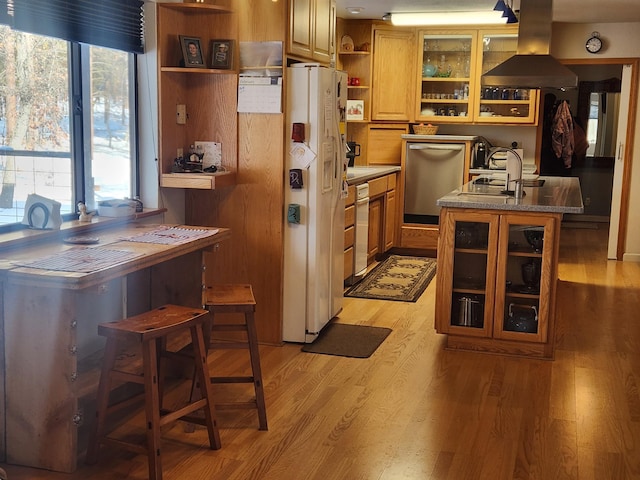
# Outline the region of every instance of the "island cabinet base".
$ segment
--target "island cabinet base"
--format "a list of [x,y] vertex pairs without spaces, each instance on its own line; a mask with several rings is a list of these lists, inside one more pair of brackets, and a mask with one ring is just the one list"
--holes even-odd
[[479,338],[455,335],[447,335],[445,347],[448,350],[460,350],[503,355],[547,359],[552,360],[554,355],[553,346],[549,344],[539,344],[535,343],[494,339]]
[[447,335],[446,347],[452,349],[550,359],[554,356],[557,270],[560,230],[562,214],[550,212],[522,212],[456,208],[442,208],[440,218],[440,232],[437,255],[438,267],[435,324],[436,332]]
[[435,250],[437,247],[439,234],[437,225],[429,226],[403,224],[400,228],[400,248],[421,249],[428,249]]

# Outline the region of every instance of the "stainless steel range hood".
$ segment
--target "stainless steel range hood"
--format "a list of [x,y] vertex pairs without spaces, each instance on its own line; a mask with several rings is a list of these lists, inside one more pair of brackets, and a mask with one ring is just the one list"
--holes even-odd
[[516,54],[501,64],[495,67],[482,76],[482,84],[489,86],[502,86],[516,88],[555,88],[559,89],[576,88],[578,84],[578,76],[550,55],[550,47],[552,20],[552,0],[521,0],[520,5],[519,34]]

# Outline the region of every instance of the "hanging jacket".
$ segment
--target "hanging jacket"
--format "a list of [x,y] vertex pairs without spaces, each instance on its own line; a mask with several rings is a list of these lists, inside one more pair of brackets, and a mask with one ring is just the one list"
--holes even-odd
[[562,160],[565,168],[571,168],[571,165],[574,148],[573,119],[567,101],[562,101],[557,109],[553,120],[552,129],[552,148],[557,158]]

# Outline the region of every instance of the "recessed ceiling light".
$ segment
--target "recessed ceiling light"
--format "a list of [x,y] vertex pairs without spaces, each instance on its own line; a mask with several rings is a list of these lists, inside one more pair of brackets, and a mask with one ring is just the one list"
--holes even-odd
[[365,9],[362,7],[346,7],[346,11],[351,14],[359,14]]

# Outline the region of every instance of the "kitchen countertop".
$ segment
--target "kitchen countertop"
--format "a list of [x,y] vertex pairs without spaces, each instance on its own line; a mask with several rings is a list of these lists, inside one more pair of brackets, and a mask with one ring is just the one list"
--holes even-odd
[[359,166],[347,168],[347,181],[348,185],[357,185],[382,176],[400,171],[402,167],[392,165],[390,166],[378,166],[374,167],[370,166]]
[[535,212],[570,213],[579,214],[584,212],[579,179],[575,177],[555,177],[541,176],[539,180],[545,180],[543,186],[537,187],[524,187],[525,194],[522,199],[517,199],[512,196],[501,195],[500,191],[504,188],[499,186],[476,184],[470,182],[438,199],[436,203],[442,207],[467,208],[480,209]]

